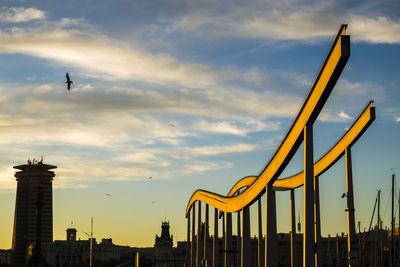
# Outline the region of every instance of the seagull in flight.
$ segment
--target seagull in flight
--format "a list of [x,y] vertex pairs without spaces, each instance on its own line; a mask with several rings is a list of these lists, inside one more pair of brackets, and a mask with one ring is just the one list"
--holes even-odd
[[68,73],[67,71],[66,76],[67,81],[64,83],[67,83],[67,87],[68,91],[71,89],[71,85],[73,82],[70,78]]

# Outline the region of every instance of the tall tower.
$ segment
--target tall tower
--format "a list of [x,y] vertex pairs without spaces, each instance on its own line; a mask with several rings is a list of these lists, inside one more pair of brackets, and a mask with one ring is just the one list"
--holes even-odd
[[76,241],[76,236],[77,230],[74,228],[69,228],[66,230],[67,234],[67,239],[65,240],[70,241]]
[[15,211],[12,244],[13,253],[12,258],[12,263],[16,265],[26,265],[28,246],[35,243],[36,238],[37,210],[37,202],[38,192],[41,191],[41,216],[39,217],[41,220],[40,238],[42,242],[53,242],[53,225],[52,192],[52,180],[55,175],[54,172],[48,170],[58,168],[55,166],[43,164],[43,160],[38,161],[34,159],[33,161],[28,160],[27,164],[12,167],[19,170],[15,174],[17,185]]

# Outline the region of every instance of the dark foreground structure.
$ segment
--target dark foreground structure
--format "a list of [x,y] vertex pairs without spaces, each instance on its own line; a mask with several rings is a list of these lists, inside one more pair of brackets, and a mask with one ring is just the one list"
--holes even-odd
[[[284,138],[262,170],[258,175],[250,175],[242,178],[233,185],[228,185],[230,189],[229,193],[225,195],[200,189],[195,191],[188,202],[185,213],[187,221],[187,240],[192,242],[187,248],[186,266],[196,267],[203,266],[210,266],[217,267],[221,257],[224,258],[224,267],[229,267],[233,265],[235,253],[239,258],[240,266],[245,267],[251,266],[252,254],[254,250],[251,243],[250,230],[251,221],[250,214],[250,206],[257,208],[257,216],[256,221],[258,238],[257,251],[257,266],[278,267],[281,261],[279,257],[280,250],[279,240],[277,232],[277,214],[276,191],[290,191],[290,222],[291,226],[290,237],[290,266],[304,266],[311,267],[323,266],[324,255],[322,251],[323,241],[321,234],[319,180],[325,172],[341,158],[345,157],[345,172],[342,178],[346,180],[346,187],[347,239],[347,266],[359,266],[360,261],[356,238],[352,164],[352,148],[375,119],[375,111],[372,100],[353,124],[334,146],[318,160],[314,162],[314,141],[313,134],[314,124],[331,93],[345,66],[350,56],[350,36],[346,34],[347,25],[342,25],[332,44],[331,48],[302,106]],[[295,223],[295,190],[301,186],[303,190],[303,213],[302,258],[298,256],[299,246],[297,239]],[[303,143],[303,172],[281,179],[281,175],[299,149]],[[215,239],[211,249],[207,250],[207,237],[205,233],[203,246],[200,245],[201,236],[200,232],[203,221],[207,230],[211,224],[216,238],[222,231],[224,242],[222,248]],[[236,250],[233,247],[232,224],[233,216],[237,217],[237,234],[240,238]],[[223,221],[221,231],[218,221],[221,217]],[[212,252],[211,260],[206,257]],[[261,209],[265,209],[264,216]],[[266,200],[261,201],[264,195]]]
[[[23,265],[27,263],[27,254],[32,253],[32,247],[38,237],[42,243],[53,242],[53,223],[52,190],[52,181],[55,174],[49,170],[57,168],[55,166],[44,164],[42,160],[38,161],[34,160],[32,161],[28,160],[27,164],[15,166],[13,167],[19,170],[15,175],[17,182],[17,187],[12,245],[13,252],[12,257],[12,263],[16,265]],[[40,215],[40,221],[37,220],[38,202],[41,206]],[[40,234],[37,235],[38,229]]]

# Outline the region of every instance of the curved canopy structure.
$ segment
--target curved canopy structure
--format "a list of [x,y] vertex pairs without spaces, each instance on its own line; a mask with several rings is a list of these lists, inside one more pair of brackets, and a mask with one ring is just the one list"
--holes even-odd
[[264,169],[247,189],[239,195],[228,197],[201,190],[196,191],[192,196],[187,206],[186,215],[187,215],[192,205],[196,201],[202,201],[224,212],[234,212],[240,210],[255,201],[260,195],[264,193],[267,184],[273,184],[287,165],[301,144],[303,139],[303,129],[308,124],[312,124],[316,119],[330,94],[344,67],[350,55],[350,37],[345,34],[347,25],[342,25],[338,33],[327,57],[304,103],[292,125],[282,142]]
[[[372,105],[373,103],[371,100],[363,112],[337,143],[323,156],[314,164],[314,175],[318,176],[322,174],[338,161],[345,153],[345,149],[352,146],[361,136],[367,129],[375,119],[375,109]],[[275,191],[285,191],[297,188],[303,186],[304,182],[304,171],[283,179],[277,179],[272,186]],[[227,196],[231,197],[242,188],[249,187],[257,178],[257,176],[247,176],[238,181],[231,189]]]

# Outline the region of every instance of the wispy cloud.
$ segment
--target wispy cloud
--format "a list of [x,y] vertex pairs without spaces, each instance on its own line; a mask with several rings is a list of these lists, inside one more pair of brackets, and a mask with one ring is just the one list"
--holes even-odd
[[270,40],[301,40],[308,41],[323,38],[332,38],[334,29],[343,23],[348,24],[353,40],[365,42],[380,43],[400,43],[400,21],[392,19],[383,15],[359,15],[343,8],[337,2],[329,1],[308,4],[299,2],[295,5],[289,1],[280,3],[268,2],[253,2],[245,6],[237,4],[230,5],[225,8],[220,8],[223,3],[213,5],[209,10],[201,9],[194,9],[189,12],[174,19],[166,29],[167,33],[184,31],[188,33],[199,34],[208,38],[252,38]]
[[90,27],[80,20],[63,19],[57,22],[47,22],[24,28],[12,28],[7,31],[0,32],[0,53],[19,53],[46,59],[60,64],[78,69],[84,74],[101,79],[133,80],[143,82],[159,84],[174,84],[197,88],[211,86],[225,80],[241,80],[249,82],[258,82],[260,78],[255,68],[244,72],[232,68],[218,69],[198,63],[183,62],[167,54],[146,52],[134,47],[133,45],[114,40]]
[[340,111],[337,115],[341,118],[348,120],[349,120],[353,118],[351,117],[343,111]]
[[32,20],[45,19],[46,15],[44,11],[34,8],[14,7],[10,7],[0,12],[0,21],[12,23],[27,22]]

